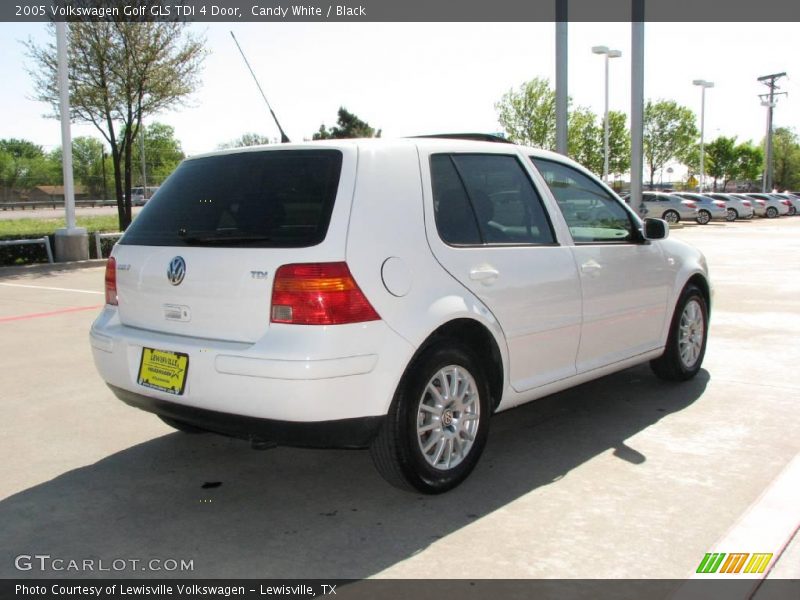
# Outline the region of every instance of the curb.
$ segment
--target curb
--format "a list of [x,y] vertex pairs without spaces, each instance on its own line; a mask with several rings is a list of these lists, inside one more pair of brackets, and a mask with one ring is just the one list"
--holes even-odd
[[107,259],[93,259],[82,261],[78,261],[59,263],[42,263],[26,265],[0,267],[0,278],[12,276],[21,276],[30,273],[47,273],[61,271],[69,271],[102,266],[106,265]]

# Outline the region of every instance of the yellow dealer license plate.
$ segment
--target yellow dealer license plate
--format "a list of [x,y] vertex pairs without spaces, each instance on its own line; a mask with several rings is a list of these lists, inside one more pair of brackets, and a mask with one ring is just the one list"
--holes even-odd
[[138,376],[138,383],[143,386],[177,395],[183,394],[188,370],[189,358],[188,354],[147,348],[143,348]]

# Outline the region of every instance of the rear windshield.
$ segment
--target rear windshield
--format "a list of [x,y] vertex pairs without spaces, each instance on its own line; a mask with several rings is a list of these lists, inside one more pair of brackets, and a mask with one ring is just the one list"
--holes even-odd
[[340,150],[284,150],[235,153],[185,161],[167,180],[132,223],[120,243],[125,245],[186,246],[306,247],[320,243],[326,235],[339,181],[342,159]]

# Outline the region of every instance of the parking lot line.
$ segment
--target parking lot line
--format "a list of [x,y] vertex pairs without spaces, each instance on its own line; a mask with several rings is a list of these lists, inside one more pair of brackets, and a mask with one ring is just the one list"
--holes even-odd
[[56,291],[74,292],[78,293],[93,294],[103,295],[105,293],[101,291],[68,288],[41,286],[0,282],[0,286],[47,290]]
[[0,317],[0,323],[7,322],[31,319],[54,316],[62,314],[91,310],[101,309],[102,305],[92,305],[94,306],[73,307],[47,312],[18,315],[7,317]]

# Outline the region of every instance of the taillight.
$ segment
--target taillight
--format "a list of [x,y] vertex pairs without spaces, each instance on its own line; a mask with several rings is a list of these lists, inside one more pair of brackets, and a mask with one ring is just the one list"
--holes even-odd
[[724,201],[715,200],[713,203],[717,206],[725,209],[726,205]]
[[109,257],[107,261],[105,273],[105,300],[106,304],[115,306],[118,305],[117,295],[116,274],[116,261],[114,257]]
[[696,203],[686,200],[681,202],[683,203],[682,204],[691,209],[696,209],[697,207]]
[[766,205],[766,201],[761,199],[756,199],[756,201],[760,206],[764,206]]
[[283,265],[276,271],[272,295],[271,322],[276,323],[307,325],[328,325],[354,323],[378,320],[381,318],[368,301],[352,276],[345,261],[335,263],[312,263]]
[[748,201],[742,201],[743,206],[747,207],[751,207],[752,206],[750,202]]
[[787,206],[791,206],[791,202],[788,200],[783,200],[782,203]]

